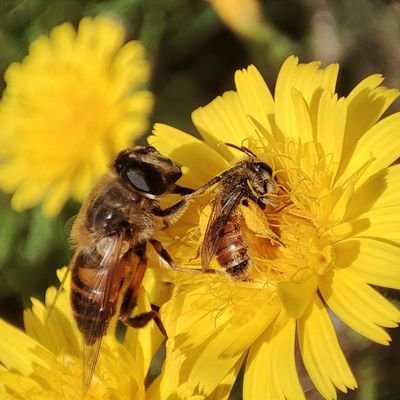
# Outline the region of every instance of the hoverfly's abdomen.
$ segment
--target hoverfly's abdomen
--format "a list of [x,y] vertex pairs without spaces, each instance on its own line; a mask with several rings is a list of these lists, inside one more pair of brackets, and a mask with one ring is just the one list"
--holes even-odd
[[240,220],[237,216],[233,216],[226,224],[223,229],[222,235],[216,255],[217,260],[223,269],[233,278],[239,280],[246,280],[249,264],[248,246],[241,230]]
[[[77,254],[72,266],[71,287],[71,303],[74,316],[79,330],[83,336],[86,345],[93,345],[97,340],[105,335],[109,321],[115,311],[113,305],[106,310],[102,304],[104,295],[106,280],[101,278],[101,274],[106,272],[100,265],[101,257],[95,250],[89,254],[81,251]],[[99,285],[99,281],[105,282]]]

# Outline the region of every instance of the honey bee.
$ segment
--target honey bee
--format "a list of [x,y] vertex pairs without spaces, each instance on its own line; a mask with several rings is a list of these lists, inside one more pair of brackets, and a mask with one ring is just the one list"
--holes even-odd
[[212,204],[212,208],[200,250],[200,256],[203,271],[213,271],[208,268],[214,255],[223,270],[231,277],[236,280],[247,280],[250,264],[250,259],[248,245],[242,227],[244,219],[239,206],[249,206],[249,202],[253,202],[263,210],[269,205],[274,205],[270,195],[277,193],[277,185],[273,178],[273,172],[270,166],[258,159],[254,153],[244,146],[240,147],[227,143],[225,144],[244,153],[249,157],[241,161],[231,168],[223,172],[185,198],[191,199],[203,193],[214,185],[218,184],[217,193]]
[[94,188],[83,205],[72,228],[71,237],[76,249],[70,265],[71,275],[71,303],[75,320],[83,337],[84,347],[83,390],[88,390],[98,358],[102,338],[106,333],[110,320],[116,312],[121,296],[122,301],[118,311],[119,318],[125,325],[136,328],[145,326],[150,320],[154,320],[163,334],[167,336],[158,314],[158,307],[153,305],[152,310],[135,316],[131,316],[132,311],[136,305],[141,284],[147,267],[146,246],[149,241],[161,258],[174,268],[175,264],[162,244],[153,238],[155,227],[155,217],[166,218],[179,215],[185,207],[185,202],[180,202],[166,209],[161,209],[158,198],[165,193],[188,194],[193,190],[175,184],[182,175],[180,167],[169,159],[163,156],[153,147],[137,146],[119,153],[106,174]]

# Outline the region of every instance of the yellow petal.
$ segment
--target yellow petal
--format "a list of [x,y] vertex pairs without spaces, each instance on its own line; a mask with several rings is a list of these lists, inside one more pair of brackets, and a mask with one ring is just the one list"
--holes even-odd
[[181,353],[178,347],[173,349],[174,345],[173,340],[169,340],[167,344],[167,352],[163,370],[160,379],[157,383],[158,388],[154,387],[153,390],[160,393],[162,398],[180,398],[185,399],[195,395],[201,394],[206,398],[213,393],[229,373],[233,369],[240,363],[243,358],[242,353],[232,358],[230,357],[225,358],[221,357],[217,347],[224,343],[221,339],[214,335],[203,345],[199,348],[189,352]]
[[122,117],[130,117],[134,116],[135,118],[140,117],[145,115],[145,113],[150,113],[153,103],[153,97],[152,93],[145,91],[138,91],[130,96],[130,97],[120,101],[119,106],[118,113]]
[[38,343],[23,332],[2,320],[0,320],[0,330],[1,334],[0,347],[0,362],[9,369],[15,369],[23,375],[27,376],[33,372],[35,364],[45,366],[45,362],[43,362],[42,358],[37,355],[37,348],[46,353],[51,354]]
[[[35,340],[56,355],[63,351],[80,358],[80,335],[72,319],[72,313],[65,311],[70,308],[68,296],[63,292],[58,298],[55,307],[51,310],[45,307],[39,300],[32,298],[32,309],[26,309],[24,312],[24,322],[26,333]],[[49,300],[48,304],[51,304],[56,294],[56,288],[49,288],[46,295]]]
[[184,382],[178,387],[173,383],[177,374],[180,370],[181,358],[175,359],[172,363],[168,358],[167,360],[168,364],[164,364],[164,371],[167,371],[168,375],[163,379],[159,376],[151,385],[146,392],[146,399],[149,400],[169,399],[184,400],[219,400],[228,399],[233,385],[239,373],[245,355],[243,355],[229,371],[214,390],[208,394],[204,392],[201,384],[195,385],[189,382]]
[[388,89],[380,85],[384,80],[382,76],[378,74],[374,74],[361,81],[350,93],[345,99],[348,109],[348,119],[346,129],[346,147],[352,143],[355,144],[359,137],[375,124],[393,102],[400,94],[397,89]]
[[198,387],[200,392],[205,394],[206,396],[214,391],[216,387],[220,384],[226,375],[237,363],[243,356],[242,352],[232,357],[228,357],[224,358],[221,354],[219,349],[222,345],[225,349],[224,343],[228,336],[221,334],[212,337],[209,341],[205,343],[205,347],[198,351],[192,352],[187,355],[187,359],[181,373],[183,378],[181,382],[185,382],[194,387]]
[[399,193],[398,189],[400,186],[400,165],[394,165],[389,168],[385,168],[373,175],[353,193],[347,206],[345,219],[349,220],[353,218],[357,217],[373,208],[377,209],[383,207],[388,207],[397,205],[399,202]]
[[299,272],[298,275],[299,275],[298,279],[279,283],[277,288],[280,299],[285,309],[289,316],[296,319],[301,317],[310,302],[316,291],[318,284],[317,276],[309,271],[304,271],[303,273]]
[[344,144],[342,161],[337,178],[337,185],[341,185],[349,179],[353,172],[358,170],[372,159],[373,161],[360,181],[359,184],[363,183],[366,179],[380,170],[387,167],[397,159],[400,146],[400,137],[398,133],[400,129],[400,113],[396,113],[391,115],[380,121],[369,129],[359,140],[352,149]]
[[337,339],[336,334],[328,314],[324,306],[318,296],[315,296],[313,301],[302,318],[298,322],[298,338],[301,352],[304,364],[315,386],[325,399],[336,399],[336,391],[334,385],[342,391],[347,393],[347,388],[353,389],[358,386],[344,356]]
[[[221,329],[232,315],[225,313],[218,314],[218,318],[209,310],[223,306],[223,301],[214,297],[210,291],[207,285],[212,285],[210,280],[205,284],[203,276],[197,276],[192,279],[196,286],[190,287],[190,296],[186,297],[185,285],[177,285],[173,297],[163,307],[163,311],[164,315],[163,322],[170,337],[179,336],[174,340],[178,341],[180,349],[189,348],[193,348],[201,344],[208,339],[214,330]],[[184,333],[190,331],[190,336]]]
[[[15,191],[19,184],[24,181],[26,173],[27,167],[24,163],[9,161],[7,164],[3,162],[0,166],[0,185],[2,190],[8,193]],[[37,198],[40,198],[40,195],[37,195]],[[36,201],[36,199],[33,200]]]
[[352,222],[353,228],[353,235],[358,236],[374,238],[378,240],[384,240],[391,241],[395,244],[400,244],[400,205],[393,206],[378,208],[372,208],[370,211],[363,214],[356,220]]
[[[99,361],[98,374],[100,381],[105,387],[110,389],[117,394],[117,398],[125,398],[144,399],[145,395],[144,380],[145,375],[139,360],[134,359],[132,355],[127,351],[125,347],[118,343],[113,335],[107,335],[104,340]],[[106,396],[99,398],[108,398]]]
[[[31,397],[36,393],[43,392],[39,384],[32,379],[9,371],[0,371],[0,380],[1,384],[7,387],[7,393],[3,392],[0,385],[0,398],[4,400],[9,400],[23,398],[27,399],[29,395],[29,399],[38,397]],[[12,391],[13,392],[12,396],[8,391]]]
[[[217,352],[224,358],[233,357],[238,353],[246,351],[250,343],[273,321],[279,310],[271,301],[271,294],[269,290],[240,287],[234,282],[219,282],[221,278],[209,279],[207,285],[192,288],[189,296],[182,295],[174,296],[164,307],[166,317],[163,321],[170,336],[174,336],[178,348],[183,351],[189,350],[201,346],[205,347],[211,336],[216,335],[216,340],[222,340]],[[249,301],[251,298],[251,303],[259,306],[250,308],[245,306]]]
[[291,137],[295,139],[303,138],[303,133],[295,130],[293,123],[293,118],[294,112],[292,98],[292,88],[297,89],[303,96],[310,109],[310,116],[316,116],[320,97],[323,89],[329,89],[332,93],[335,87],[338,70],[338,65],[333,64],[324,69],[319,68],[320,63],[316,62],[305,64],[298,64],[298,58],[291,56],[283,63],[277,79],[275,93],[275,102],[276,124],[283,131],[287,137]]
[[239,96],[243,105],[244,113],[251,116],[266,129],[271,133],[273,130],[273,126],[271,126],[272,118],[275,109],[273,97],[268,87],[263,78],[255,66],[251,65],[247,69],[239,70],[235,73],[235,82]]
[[372,340],[385,345],[389,344],[390,336],[381,327],[396,327],[400,321],[400,312],[382,296],[359,278],[355,272],[348,268],[335,270],[321,280],[320,287],[321,292],[325,300],[334,313],[349,326],[356,331]]
[[362,166],[358,171],[354,171],[352,175],[346,184],[345,188],[337,187],[337,195],[331,211],[333,218],[338,222],[342,222],[348,219],[347,213],[348,205],[351,201],[355,192],[355,188],[363,175],[368,168],[371,162],[368,162]]
[[57,215],[60,211],[69,197],[71,189],[71,176],[64,175],[63,179],[61,179],[53,184],[50,188],[47,196],[43,202],[43,213],[48,217],[53,217]]
[[[184,361],[184,355],[172,351],[173,345],[174,345],[172,340],[167,340],[166,347],[167,356],[163,364],[163,368],[160,375],[154,380],[146,391],[146,399],[151,400],[168,399],[170,395],[173,399],[172,393],[176,393],[179,382],[179,376],[183,361]],[[190,390],[187,394],[186,398],[190,398]],[[176,395],[175,398],[180,399]]]
[[227,374],[221,382],[217,387],[206,399],[209,400],[222,400],[230,398],[231,391],[234,384],[238,376],[245,356],[243,356],[236,364]]
[[72,25],[68,23],[65,23],[60,26],[55,28],[50,34],[50,38],[54,45],[56,54],[58,58],[62,59],[70,56],[74,44],[75,36],[76,38],[76,33]]
[[[222,281],[220,277],[216,277],[201,286],[198,284],[185,288],[178,284],[177,288],[178,296],[174,296],[164,307],[163,322],[166,327],[170,338],[167,345],[167,361],[160,384],[162,396],[168,398],[167,394],[185,390],[185,396],[197,394],[210,395],[237,364],[254,341],[275,318],[279,309],[271,304],[266,296],[271,296],[270,290],[242,287],[234,282]],[[177,370],[174,376],[170,377],[169,367]],[[245,302],[258,305],[252,308],[246,307]]]
[[344,148],[343,158],[338,178],[344,172],[344,168],[355,153],[356,154],[354,150],[358,141],[368,130],[372,128],[387,109],[399,95],[398,89],[388,89],[384,87],[377,87],[382,83],[383,79],[381,75],[375,74],[366,78],[357,85],[345,100],[347,110],[347,115],[345,135],[343,144]]
[[338,168],[341,157],[345,128],[347,109],[343,98],[338,100],[336,95],[329,90],[325,89],[322,93],[319,104],[317,123],[317,140],[323,147],[325,155],[327,155],[329,161],[335,164],[337,169]]
[[206,142],[219,153],[228,160],[236,160],[242,155],[236,150],[223,145],[226,142],[241,146],[245,140],[255,136],[254,127],[249,118],[247,117],[238,93],[230,91],[220,96],[204,107],[200,107],[192,113],[192,118],[193,122]]
[[26,181],[22,182],[15,192],[11,199],[11,204],[12,208],[18,211],[22,211],[28,208],[35,206],[43,198],[44,192],[46,192],[49,184],[44,185],[39,182],[30,181],[24,180]]
[[310,117],[308,106],[301,92],[294,88],[293,87],[292,92],[293,107],[295,115],[296,126],[294,129],[298,132],[300,137],[303,142],[313,142],[314,138],[313,129]]
[[305,398],[303,391],[300,385],[296,369],[295,358],[295,320],[286,318],[286,321],[280,320],[278,327],[275,324],[266,330],[265,333],[256,340],[251,347],[246,364],[243,386],[243,395],[244,399],[249,399],[300,400]]
[[225,24],[237,34],[242,35],[246,38],[250,38],[257,39],[261,33],[259,30],[263,31],[262,22],[263,24],[262,5],[256,0],[234,0],[227,2],[224,0],[210,0],[209,2],[224,24]]
[[227,337],[224,342],[224,344],[219,350],[224,350],[222,354],[223,357],[232,356],[241,352],[243,353],[255,339],[261,335],[274,320],[279,311],[278,307],[267,304],[261,304],[257,301],[258,306],[255,312],[248,310],[240,314],[236,309],[233,317],[224,329],[224,333]]
[[[75,199],[82,201],[86,198],[90,189],[92,188],[94,180],[93,177],[93,173],[91,165],[89,163],[85,165],[82,165],[80,169],[76,172],[74,185],[72,189],[72,194]],[[119,147],[122,148],[124,147]]]
[[338,268],[349,267],[357,275],[359,279],[373,285],[391,288],[400,290],[400,248],[383,241],[366,238],[360,238],[356,240],[347,240],[340,242],[335,245],[335,250],[336,256],[335,261]]

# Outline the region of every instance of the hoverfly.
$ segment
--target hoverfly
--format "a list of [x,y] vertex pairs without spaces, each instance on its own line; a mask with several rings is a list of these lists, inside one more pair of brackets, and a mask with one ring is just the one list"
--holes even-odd
[[[71,302],[74,316],[84,341],[84,359],[83,382],[84,392],[88,390],[98,358],[102,338],[106,333],[111,318],[118,312],[119,319],[126,325],[135,328],[145,326],[150,320],[154,320],[162,333],[167,336],[158,314],[158,307],[152,305],[152,310],[135,316],[131,316],[132,311],[136,305],[139,291],[147,266],[146,245],[150,243],[162,259],[175,269],[175,264],[162,244],[154,239],[155,217],[176,216],[185,209],[185,203],[181,202],[164,210],[160,208],[159,197],[165,193],[188,194],[193,190],[175,184],[182,175],[180,167],[169,159],[163,156],[152,146],[137,146],[119,153],[107,172],[93,189],[81,208],[72,228],[71,238],[75,246],[75,253],[70,264],[71,274]],[[116,309],[121,295],[122,299],[120,310]]]

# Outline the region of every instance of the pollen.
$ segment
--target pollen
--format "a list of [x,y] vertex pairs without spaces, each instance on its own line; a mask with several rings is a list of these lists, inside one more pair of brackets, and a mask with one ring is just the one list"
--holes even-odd
[[[275,180],[279,188],[269,206],[263,211],[255,207],[250,211],[244,212],[247,231],[246,235],[252,257],[252,263],[250,277],[256,281],[264,281],[270,286],[275,286],[282,282],[300,282],[314,276],[321,276],[334,267],[334,246],[335,237],[331,232],[336,223],[332,215],[332,208],[335,203],[335,193],[330,189],[334,170],[330,157],[318,153],[313,143],[300,144],[293,141],[288,141],[282,150],[272,149],[265,152],[266,163],[274,164],[275,170]],[[285,153],[285,158],[279,155]]]

